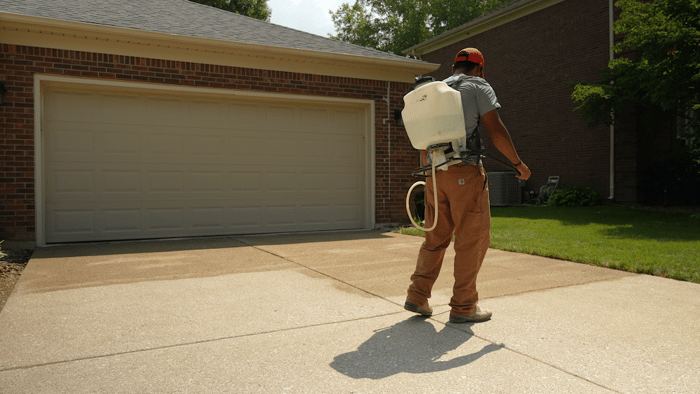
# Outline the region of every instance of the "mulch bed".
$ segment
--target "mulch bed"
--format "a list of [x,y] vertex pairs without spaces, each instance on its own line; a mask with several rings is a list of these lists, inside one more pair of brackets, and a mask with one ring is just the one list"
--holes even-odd
[[21,274],[32,255],[33,250],[21,249],[2,249],[2,253],[7,256],[0,257],[0,312],[4,306]]

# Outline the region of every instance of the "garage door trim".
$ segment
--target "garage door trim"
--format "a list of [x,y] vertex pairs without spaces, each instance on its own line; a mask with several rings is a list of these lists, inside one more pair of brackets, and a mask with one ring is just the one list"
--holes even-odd
[[44,115],[43,96],[44,88],[56,85],[63,85],[80,86],[95,90],[118,87],[133,90],[172,92],[176,92],[180,94],[188,94],[229,97],[248,97],[258,99],[284,100],[290,103],[307,104],[333,104],[358,106],[364,109],[365,117],[365,141],[364,145],[365,153],[364,163],[365,169],[365,205],[363,222],[366,228],[371,229],[375,224],[375,117],[373,100],[318,97],[287,94],[254,92],[224,89],[175,86],[160,84],[104,80],[84,78],[67,77],[35,74],[34,79],[34,95],[35,111],[34,115],[35,131],[35,204],[37,245],[42,246],[46,245],[46,234],[45,201],[47,197],[44,189],[46,172],[44,159],[46,154],[45,149],[42,120]]

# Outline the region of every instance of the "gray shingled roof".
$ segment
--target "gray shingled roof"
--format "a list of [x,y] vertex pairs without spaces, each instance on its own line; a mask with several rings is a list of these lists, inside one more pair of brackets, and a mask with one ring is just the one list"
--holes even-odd
[[21,15],[136,30],[212,39],[251,44],[351,55],[406,62],[423,62],[331,39],[285,27],[185,0],[1,0],[0,12]]

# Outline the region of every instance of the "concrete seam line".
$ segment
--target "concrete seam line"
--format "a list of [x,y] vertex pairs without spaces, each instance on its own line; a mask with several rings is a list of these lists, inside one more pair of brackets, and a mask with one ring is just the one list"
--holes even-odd
[[344,284],[365,293],[402,307],[402,305],[387,299],[379,295],[366,290],[352,284],[310,267],[283,256],[249,243],[242,239],[236,239],[237,241],[242,243],[255,249],[274,256],[309,270],[321,275],[329,278]]
[[0,373],[4,372],[30,369],[76,362],[94,360],[98,359],[161,350],[170,349],[215,342],[219,341],[235,339],[278,333],[316,327],[354,322],[361,320],[366,320],[405,313],[403,311],[384,314],[338,321],[327,322],[296,327],[265,331],[236,335],[207,339],[197,341],[152,347],[98,355],[42,363],[4,368],[0,368]]

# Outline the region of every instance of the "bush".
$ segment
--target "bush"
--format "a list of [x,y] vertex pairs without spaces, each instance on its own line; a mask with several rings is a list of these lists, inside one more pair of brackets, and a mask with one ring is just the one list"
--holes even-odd
[[598,192],[591,188],[585,188],[577,186],[573,186],[563,189],[557,190],[550,198],[547,202],[547,205],[554,206],[591,206],[601,204],[602,198]]

